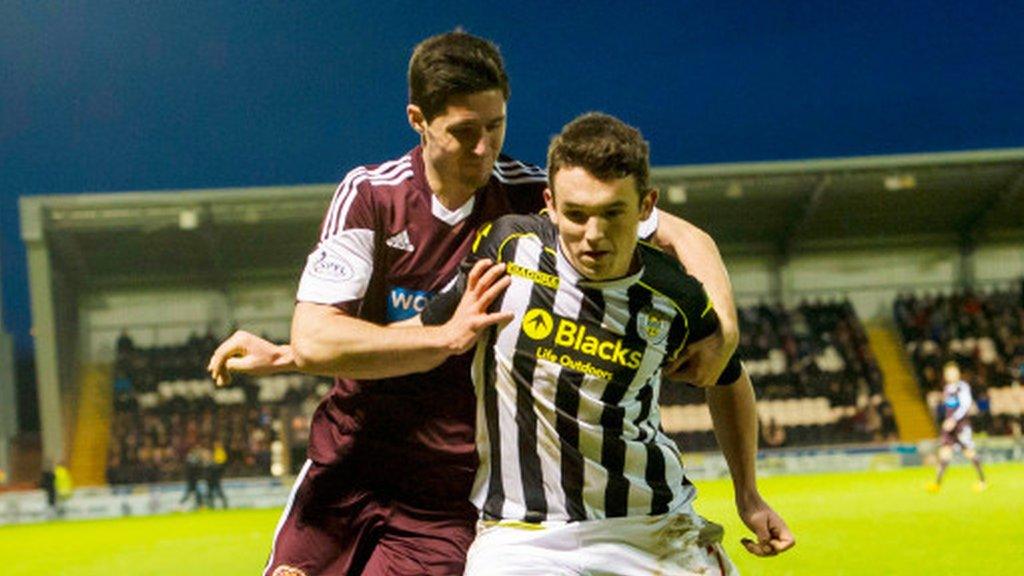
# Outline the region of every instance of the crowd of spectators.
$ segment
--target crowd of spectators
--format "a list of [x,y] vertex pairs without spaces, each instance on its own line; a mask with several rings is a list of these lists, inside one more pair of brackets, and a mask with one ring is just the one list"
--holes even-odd
[[278,436],[279,408],[270,406],[260,407],[245,405],[217,406],[210,400],[193,405],[162,406],[155,409],[130,408],[116,411],[112,422],[107,474],[109,484],[129,484],[183,479],[185,472],[185,457],[195,446],[212,450],[216,442],[222,443],[227,456],[225,476],[248,476],[267,475],[270,471],[271,444]]
[[[179,346],[138,348],[126,332],[118,339],[115,369],[115,409],[108,463],[108,480],[113,484],[183,479],[187,454],[197,446],[206,449],[221,444],[228,457],[224,469],[226,476],[269,474],[272,443],[286,432],[297,441],[292,454],[301,454],[309,417],[324,386],[289,388],[268,402],[255,381],[241,377],[231,385],[240,395],[237,402],[223,403],[213,394],[169,395],[160,386],[169,381],[208,379],[203,369],[220,339],[209,331],[203,336],[195,334]],[[826,398],[830,406],[847,408],[841,416],[824,423],[785,425],[770,417],[761,421],[761,442],[764,447],[775,447],[890,440],[895,439],[896,429],[892,409],[882,392],[881,374],[870,348],[862,325],[848,300],[805,302],[792,308],[766,303],[739,308],[741,340],[737,351],[751,375],[760,402],[767,402],[809,398]],[[703,391],[667,382],[662,388],[662,405],[703,403]],[[687,451],[715,449],[716,442],[710,429],[673,434]],[[1015,338],[1000,341],[1017,347],[1017,354],[1024,352],[1020,331],[1024,317],[1017,310]],[[909,301],[915,315],[931,319],[934,313],[919,314],[917,301]],[[159,402],[139,401],[160,396]]]
[[995,415],[991,413],[989,399],[990,389],[1006,387],[1021,379],[1024,368],[1024,296],[1018,288],[983,293],[967,290],[946,294],[902,294],[894,303],[894,315],[923,392],[934,405],[942,389],[942,365],[952,360],[959,365],[964,379],[971,385],[977,409],[973,424],[976,431],[999,435],[1011,433],[1014,424],[1010,415]]
[[[222,451],[227,459],[221,466],[223,476],[260,476],[271,474],[272,445],[285,434],[285,426],[295,426],[290,420],[321,391],[316,379],[299,380],[302,385],[283,386],[269,379],[235,378],[229,390],[215,390],[203,368],[220,340],[209,332],[204,336],[193,335],[180,346],[137,347],[127,332],[118,338],[114,375],[114,410],[106,470],[108,482],[113,485],[182,480],[186,475],[187,455],[197,450]],[[277,392],[268,399],[267,390],[275,388]]]
[[[827,398],[830,406],[850,407],[848,414],[830,423],[787,426],[771,421],[762,421],[761,440],[763,445],[772,447],[891,440],[897,436],[892,407],[883,395],[881,372],[869,346],[863,326],[849,301],[843,300],[804,302],[792,308],[766,303],[739,308],[741,338],[737,352],[751,375],[759,402],[820,397]],[[703,402],[703,391],[668,384],[663,387],[662,404],[680,404]],[[679,435],[678,440],[689,449],[712,449],[715,445],[714,436],[706,431]]]

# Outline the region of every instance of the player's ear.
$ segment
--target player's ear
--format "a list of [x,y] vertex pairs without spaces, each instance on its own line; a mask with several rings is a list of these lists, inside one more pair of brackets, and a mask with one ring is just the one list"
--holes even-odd
[[646,220],[651,214],[657,203],[658,191],[656,188],[651,188],[645,197],[641,200],[640,209],[640,216],[641,220]]
[[549,188],[545,188],[543,195],[546,206],[545,211],[552,222],[553,223],[557,224],[557,217],[554,203],[553,194]]
[[408,104],[406,109],[408,122],[413,130],[420,134],[421,140],[425,137],[427,121],[420,107],[414,104]]

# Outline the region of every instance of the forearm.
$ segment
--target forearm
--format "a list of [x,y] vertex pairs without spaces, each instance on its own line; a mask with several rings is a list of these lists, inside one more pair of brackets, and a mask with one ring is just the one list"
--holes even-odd
[[749,376],[744,368],[739,379],[731,385],[714,387],[706,389],[706,396],[714,427],[714,432],[729,468],[734,488],[735,497],[738,503],[744,500],[759,497],[756,481],[757,419],[754,393]]
[[353,378],[378,379],[426,371],[437,366],[453,353],[442,327],[405,326],[401,327],[385,327],[351,317],[322,305],[299,303],[296,307],[292,328],[291,345],[294,352],[294,361],[299,370],[306,373]]
[[739,331],[738,318],[731,283],[725,266],[715,242],[707,233],[687,221],[663,211],[659,214],[658,227],[651,241],[660,248],[673,255],[695,277],[704,285],[715,308],[721,323],[721,329],[725,342],[726,357],[736,350],[739,339]]

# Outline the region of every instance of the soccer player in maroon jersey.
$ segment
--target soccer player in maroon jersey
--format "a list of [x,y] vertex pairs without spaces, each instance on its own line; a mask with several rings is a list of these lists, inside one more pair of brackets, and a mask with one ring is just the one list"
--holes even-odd
[[938,492],[947,468],[951,462],[955,449],[959,448],[972,463],[978,475],[978,480],[972,488],[979,492],[987,489],[983,467],[974,445],[969,413],[974,403],[969,384],[961,378],[959,366],[954,362],[948,362],[943,369],[944,386],[942,403],[943,419],[941,430],[936,479],[927,485],[927,489],[932,492]]
[[[241,331],[220,346],[209,364],[213,378],[223,383],[230,370],[258,374],[296,370],[338,377],[334,387],[313,416],[308,457],[277,528],[266,574],[461,574],[477,515],[468,497],[476,466],[474,439],[474,396],[469,380],[469,357],[459,354],[432,371],[410,375],[409,354],[419,344],[382,325],[416,315],[428,300],[453,280],[481,225],[507,213],[532,213],[543,207],[544,170],[502,156],[509,87],[499,52],[492,43],[459,31],[426,39],[415,50],[410,63],[408,118],[421,144],[399,159],[352,170],[338,188],[322,226],[318,245],[309,258],[300,283],[290,345],[277,346]],[[663,213],[642,224],[640,233],[676,256],[705,284],[723,318],[723,330],[692,356],[682,371],[692,383],[713,384],[734,350],[738,334],[729,283],[713,240],[690,224]]]

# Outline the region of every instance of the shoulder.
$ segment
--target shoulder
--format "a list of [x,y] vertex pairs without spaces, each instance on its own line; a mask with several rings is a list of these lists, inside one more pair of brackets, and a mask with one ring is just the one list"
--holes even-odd
[[371,227],[372,216],[380,204],[385,203],[391,198],[402,198],[408,196],[408,189],[414,180],[413,161],[411,154],[406,155],[380,164],[359,166],[349,171],[337,187],[329,204],[321,233],[321,241],[352,224],[359,228]]
[[556,238],[555,228],[548,217],[542,214],[532,214],[526,215],[514,214],[501,217],[481,227],[479,231],[477,240],[474,244],[474,253],[479,245],[488,246],[495,255],[499,255],[505,249],[516,244],[526,238],[530,238],[545,246],[553,246]]
[[698,307],[702,309],[706,306],[707,298],[703,286],[697,279],[690,275],[680,263],[671,256],[651,244],[642,241],[638,244],[644,264],[644,270],[640,282],[648,288],[661,294],[687,309]]
[[517,160],[502,154],[495,163],[492,174],[500,183],[507,185],[546,185],[547,175],[545,169],[539,166]]
[[349,171],[339,186],[338,191],[346,189],[355,189],[365,191],[381,188],[388,189],[399,187],[413,179],[413,163],[412,154],[408,153],[398,158],[378,164],[374,164],[359,166]]
[[544,207],[543,192],[547,185],[546,173],[543,168],[513,159],[504,155],[499,157],[492,171],[491,186],[501,191],[507,200],[510,210],[515,213],[524,214],[536,213]]

